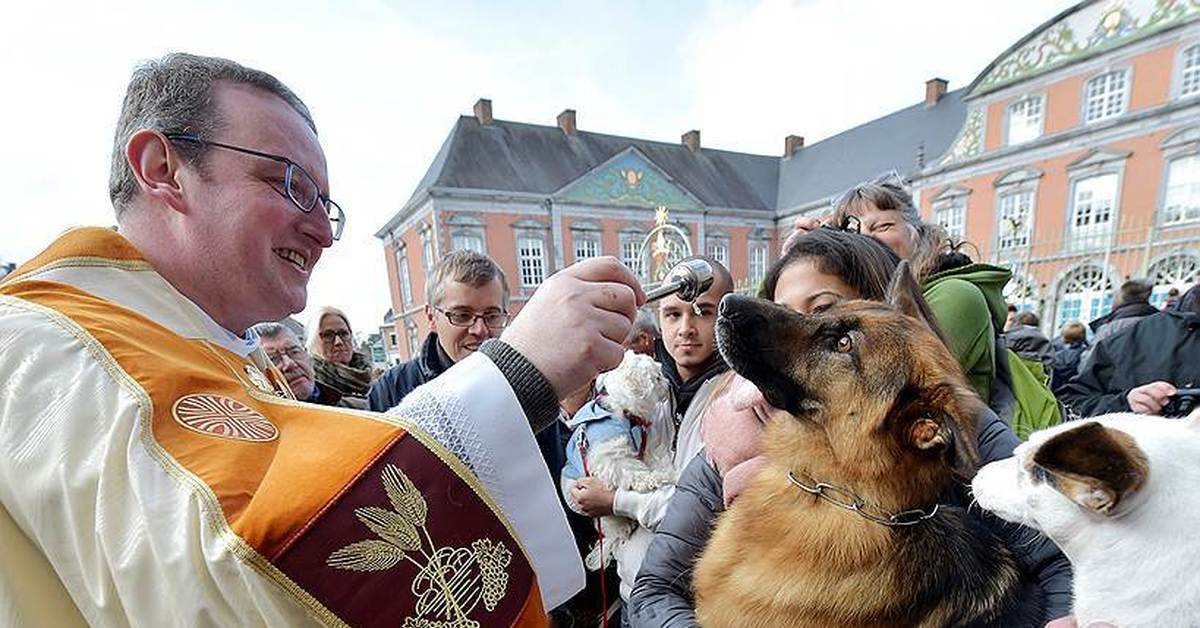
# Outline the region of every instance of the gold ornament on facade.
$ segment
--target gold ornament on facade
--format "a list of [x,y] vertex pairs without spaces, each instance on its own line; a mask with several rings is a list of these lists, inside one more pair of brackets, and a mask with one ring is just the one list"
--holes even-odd
[[494,610],[507,591],[508,577],[507,569],[513,556],[503,543],[485,539],[474,540],[470,547],[437,547],[426,526],[428,506],[422,494],[397,466],[389,464],[382,470],[381,479],[392,508],[370,506],[356,509],[355,514],[378,538],[353,543],[335,551],[328,557],[326,564],[333,568],[362,572],[385,571],[406,560],[419,568],[410,588],[416,600],[415,617],[406,617],[402,625],[406,628],[479,628],[481,623],[469,617],[481,601],[489,612]]
[[623,178],[628,188],[632,190],[640,184],[643,176],[643,172],[635,169],[623,169],[618,171]]

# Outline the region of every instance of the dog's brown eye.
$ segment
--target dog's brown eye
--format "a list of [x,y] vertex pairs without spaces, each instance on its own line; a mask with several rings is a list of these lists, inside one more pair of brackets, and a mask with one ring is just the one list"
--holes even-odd
[[848,334],[843,336],[837,341],[836,350],[842,353],[846,353],[850,352],[853,346],[852,340]]

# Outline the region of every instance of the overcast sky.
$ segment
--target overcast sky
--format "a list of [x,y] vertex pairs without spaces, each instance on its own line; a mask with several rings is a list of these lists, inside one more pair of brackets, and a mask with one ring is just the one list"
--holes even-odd
[[808,144],[922,100],[925,79],[938,76],[949,80],[951,90],[964,86],[1009,45],[1074,2],[1063,0],[776,0],[721,2],[632,0],[375,2],[362,0],[266,2],[236,0],[109,2],[20,2],[7,5],[0,23],[0,262],[25,261],[68,226],[112,224],[106,186],[114,125],[131,68],[140,60],[176,50],[223,56],[277,75],[306,101],[315,117],[329,164],[332,195],[348,213],[346,234],[322,259],[310,283],[310,308],[329,303],[347,310],[357,331],[373,331],[390,305],[381,243],[372,236],[411,194],[457,117],[481,97],[491,97],[496,118],[551,125],[562,108],[577,109],[579,129],[675,142],[687,129],[701,129],[704,146],[763,154],[780,154],[786,134],[803,135]]

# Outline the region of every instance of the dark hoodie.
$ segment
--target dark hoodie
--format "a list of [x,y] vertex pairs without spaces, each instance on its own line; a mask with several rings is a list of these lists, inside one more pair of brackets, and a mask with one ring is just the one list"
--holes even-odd
[[711,378],[724,372],[729,368],[719,352],[715,350],[702,366],[698,374],[685,382],[679,373],[676,363],[660,339],[655,344],[656,358],[662,366],[663,373],[666,378],[674,400],[674,423],[677,428],[700,387]]

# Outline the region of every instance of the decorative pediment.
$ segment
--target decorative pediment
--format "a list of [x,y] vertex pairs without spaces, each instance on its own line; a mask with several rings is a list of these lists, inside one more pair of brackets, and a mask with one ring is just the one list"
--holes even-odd
[[526,218],[517,221],[511,224],[511,227],[518,230],[547,230],[547,225],[540,221],[533,219]]
[[1020,81],[1044,74],[1062,66],[1095,56],[1200,17],[1200,4],[1194,0],[1114,1],[1106,0],[1080,3],[1040,26],[996,58],[971,84],[966,98],[972,98]]
[[1107,164],[1123,161],[1131,155],[1131,151],[1126,150],[1122,151],[1103,149],[1092,149],[1079,158],[1068,164],[1066,169],[1069,171],[1101,166]]
[[482,219],[470,214],[457,213],[450,216],[445,223],[452,227],[484,227],[485,223]]
[[1029,182],[1035,181],[1043,175],[1042,171],[1036,168],[1027,167],[1010,170],[995,180],[994,185],[997,188],[1016,185]]
[[950,201],[970,195],[972,191],[970,188],[958,185],[951,185],[943,189],[933,197],[931,202],[936,203],[940,203]]
[[699,210],[704,206],[696,197],[673,180],[635,147],[630,147],[562,188],[554,195],[555,201],[592,205],[634,206],[652,208],[664,206],[672,210],[686,209]]
[[603,230],[600,225],[594,222],[585,220],[572,222],[570,226],[570,231],[593,232],[599,232]]
[[1163,140],[1160,145],[1162,149],[1196,148],[1200,143],[1200,126],[1192,126],[1183,129],[1172,134]]
[[940,165],[947,165],[965,161],[975,157],[983,152],[985,125],[985,113],[983,107],[974,107],[968,113],[963,125],[953,143],[941,160]]
[[762,227],[756,227],[750,231],[747,237],[752,240],[770,240],[772,235],[769,229]]

